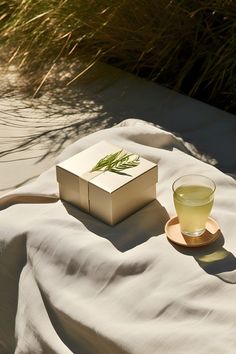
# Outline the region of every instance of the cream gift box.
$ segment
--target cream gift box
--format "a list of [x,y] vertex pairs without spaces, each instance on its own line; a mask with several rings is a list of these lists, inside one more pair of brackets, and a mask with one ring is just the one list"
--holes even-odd
[[59,186],[60,198],[76,206],[109,224],[114,225],[122,220],[156,198],[157,168],[156,164],[140,157],[138,166],[133,167],[126,169],[121,173],[117,173],[108,171],[97,171],[91,172],[92,168],[97,164],[99,160],[110,154],[120,151],[121,147],[113,145],[106,141],[102,141],[60,163],[56,167],[57,179]]

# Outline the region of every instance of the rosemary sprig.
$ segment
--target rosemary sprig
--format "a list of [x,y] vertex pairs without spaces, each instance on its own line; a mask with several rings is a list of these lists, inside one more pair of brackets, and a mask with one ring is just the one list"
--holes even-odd
[[140,158],[139,155],[132,154],[128,154],[122,151],[124,150],[122,149],[118,151],[118,152],[107,155],[103,158],[99,160],[97,164],[93,167],[91,171],[97,171],[101,170],[104,171],[108,171],[116,173],[121,174],[123,170],[134,167],[138,166],[140,162]]

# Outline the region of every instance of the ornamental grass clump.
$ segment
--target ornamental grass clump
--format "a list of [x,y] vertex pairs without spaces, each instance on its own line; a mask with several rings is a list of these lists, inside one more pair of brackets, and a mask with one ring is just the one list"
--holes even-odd
[[69,70],[71,66],[77,59],[86,66],[78,66],[78,72],[66,80],[68,85],[78,78],[98,61],[103,61],[181,92],[219,106],[227,110],[236,111],[236,85],[235,81],[236,73],[236,42],[235,38],[236,16],[236,2],[232,0],[171,0],[118,0],[109,1],[103,0],[50,0],[10,0],[0,2],[0,9],[1,53],[8,53],[7,63],[15,63],[24,75],[28,75],[28,82],[35,87],[35,92],[39,92],[45,82],[52,76],[57,77],[57,67],[62,63]]

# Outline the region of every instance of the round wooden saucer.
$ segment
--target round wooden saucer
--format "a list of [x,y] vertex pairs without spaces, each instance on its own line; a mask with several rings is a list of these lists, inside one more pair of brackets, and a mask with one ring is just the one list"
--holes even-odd
[[209,217],[206,224],[206,230],[202,235],[193,237],[191,236],[186,236],[181,233],[179,221],[177,216],[175,216],[168,221],[165,226],[165,232],[169,240],[179,245],[187,247],[197,247],[207,245],[215,241],[220,235],[221,234],[219,226],[215,220]]

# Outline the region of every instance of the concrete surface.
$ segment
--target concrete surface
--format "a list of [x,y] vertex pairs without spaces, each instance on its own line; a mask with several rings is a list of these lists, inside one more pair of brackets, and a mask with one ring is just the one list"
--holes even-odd
[[160,125],[165,129],[175,133],[186,141],[194,144],[201,154],[223,171],[229,173],[236,173],[236,117],[223,111],[170,90],[107,65],[99,64],[90,70],[80,82],[64,88],[58,87],[43,95],[39,98],[27,98],[20,94],[8,89],[18,78],[17,74],[13,71],[4,76],[1,86],[0,109],[0,195],[34,178],[54,163],[54,159],[64,147],[81,137],[94,131],[111,126],[127,118],[139,118]]

